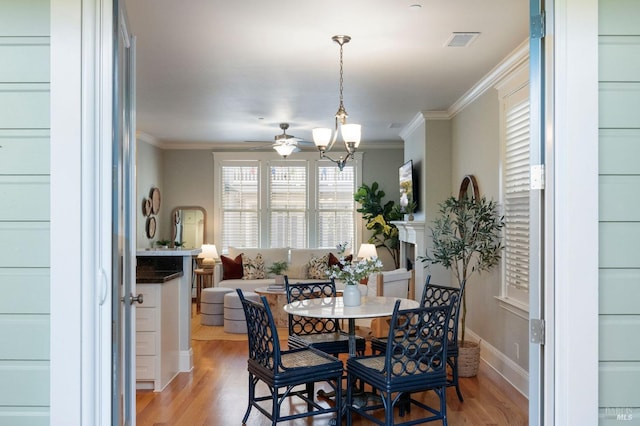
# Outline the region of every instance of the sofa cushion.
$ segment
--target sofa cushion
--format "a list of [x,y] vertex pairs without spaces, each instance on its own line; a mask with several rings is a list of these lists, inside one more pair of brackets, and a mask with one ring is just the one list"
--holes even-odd
[[222,255],[220,257],[223,268],[223,273],[222,280],[241,279],[243,275],[242,255],[239,255],[234,258],[229,257]]
[[256,254],[255,258],[252,258],[247,255],[243,253],[241,256],[242,260],[242,264],[243,272],[242,279],[247,280],[262,279],[266,278],[265,265],[261,252]]
[[308,278],[308,264],[293,264],[288,266],[286,274],[290,279],[304,279]]
[[310,260],[308,264],[308,270],[307,274],[309,279],[326,279],[327,277],[326,271],[328,270],[328,264],[329,254],[318,258],[315,257]]

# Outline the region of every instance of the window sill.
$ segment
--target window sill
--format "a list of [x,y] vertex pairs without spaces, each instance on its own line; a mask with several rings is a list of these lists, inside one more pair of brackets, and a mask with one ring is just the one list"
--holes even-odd
[[506,297],[502,297],[496,296],[500,307],[508,311],[525,320],[529,320],[529,307],[528,305],[511,298]]

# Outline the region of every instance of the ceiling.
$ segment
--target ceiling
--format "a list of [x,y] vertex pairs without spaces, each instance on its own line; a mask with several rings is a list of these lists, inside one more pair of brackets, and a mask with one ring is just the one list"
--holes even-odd
[[[166,147],[211,147],[244,149],[251,146],[244,141],[273,141],[281,122],[290,123],[289,134],[310,141],[313,127],[332,127],[339,102],[339,46],[331,40],[332,35],[345,34],[353,38],[344,48],[344,105],[349,115],[349,122],[362,124],[362,146],[377,147],[402,142],[399,133],[420,111],[445,111],[528,37],[528,0],[334,0],[312,1],[290,0],[125,0],[131,32],[137,39],[137,130],[159,145]],[[480,36],[467,47],[446,47],[453,32],[479,32]]]

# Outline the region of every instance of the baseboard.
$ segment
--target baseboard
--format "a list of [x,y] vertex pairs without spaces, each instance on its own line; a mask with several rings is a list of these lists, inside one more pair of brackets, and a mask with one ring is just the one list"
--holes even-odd
[[468,328],[465,331],[469,339],[480,343],[480,357],[492,368],[524,396],[528,399],[529,380],[529,376],[528,372],[518,365],[504,354],[494,347],[485,341],[479,336]]

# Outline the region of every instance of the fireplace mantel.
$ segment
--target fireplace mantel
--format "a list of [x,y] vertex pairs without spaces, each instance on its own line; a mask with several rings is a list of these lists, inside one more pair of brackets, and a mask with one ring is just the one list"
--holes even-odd
[[408,260],[415,271],[416,295],[418,298],[422,294],[422,290],[426,277],[425,270],[422,263],[417,260],[418,256],[422,256],[426,253],[425,230],[425,222],[419,221],[391,221],[399,230],[400,252],[400,266],[405,267]]

